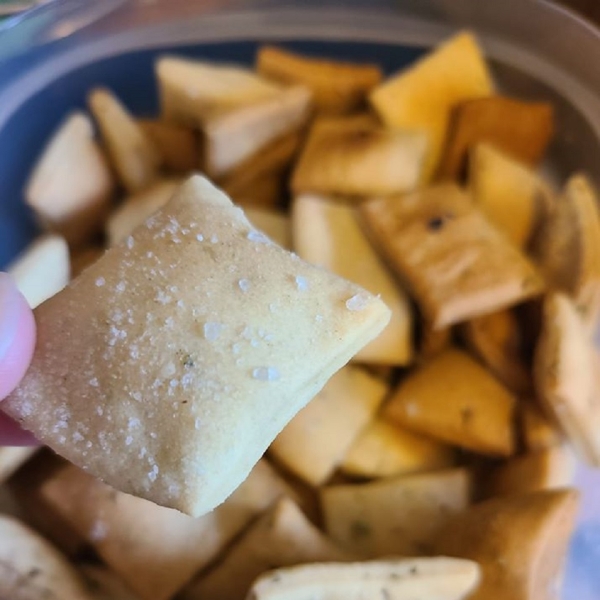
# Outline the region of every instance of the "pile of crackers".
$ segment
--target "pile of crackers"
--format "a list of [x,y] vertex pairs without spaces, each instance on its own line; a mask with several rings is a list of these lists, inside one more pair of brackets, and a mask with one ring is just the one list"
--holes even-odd
[[24,195],[46,232],[10,268],[33,307],[57,292],[111,246],[126,243],[131,232],[167,202],[187,174],[202,171],[244,208],[249,219],[279,245],[380,295],[393,312],[389,326],[340,370],[278,436],[247,479],[224,504],[205,516],[194,518],[117,491],[45,449],[1,448],[0,458],[0,596],[13,599],[210,600],[353,600],[548,600],[556,598],[578,506],[578,493],[572,486],[576,460],[600,467],[600,386],[593,337],[600,308],[600,216],[596,191],[586,174],[575,174],[558,187],[538,171],[554,135],[554,113],[548,102],[501,96],[474,36],[464,31],[385,80],[379,65],[338,63],[270,46],[259,48],[254,69],[165,55],[155,65],[162,113],[156,118],[138,118],[107,88],[90,90],[89,111],[67,114],[38,160]]

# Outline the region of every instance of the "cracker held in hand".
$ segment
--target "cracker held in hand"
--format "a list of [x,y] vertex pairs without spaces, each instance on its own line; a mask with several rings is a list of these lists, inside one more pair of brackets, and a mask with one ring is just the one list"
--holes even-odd
[[382,301],[357,286],[310,265],[272,243],[265,235],[254,229],[241,210],[205,179],[197,175],[187,181],[169,203],[119,245],[111,249],[62,292],[37,309],[38,344],[31,368],[19,388],[3,404],[4,409],[55,451],[116,488],[198,517],[216,507],[240,484],[283,426],[320,390],[330,376],[383,329],[391,315]]
[[471,201],[469,197],[453,184],[444,184],[403,196],[373,199],[360,207],[373,242],[378,245],[390,264],[410,287],[427,321],[431,322],[435,330],[516,304],[541,292],[543,283],[535,268],[515,246],[489,222]]

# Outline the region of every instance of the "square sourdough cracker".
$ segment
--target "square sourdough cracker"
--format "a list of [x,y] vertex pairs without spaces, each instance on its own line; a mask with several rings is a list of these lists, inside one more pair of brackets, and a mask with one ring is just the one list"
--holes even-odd
[[375,199],[361,205],[360,210],[374,243],[412,291],[426,319],[437,329],[510,306],[541,293],[544,283],[534,267],[520,251],[488,221],[461,189],[452,184],[444,184],[403,196]]
[[391,314],[381,301],[359,287],[308,264],[272,243],[266,236],[253,228],[240,209],[205,179],[197,176],[187,181],[167,205],[119,245],[111,249],[64,290],[37,309],[38,343],[31,367],[18,389],[2,403],[5,411],[60,454],[116,488],[198,517],[216,507],[242,482],[281,428],[320,390],[330,376],[385,327]]

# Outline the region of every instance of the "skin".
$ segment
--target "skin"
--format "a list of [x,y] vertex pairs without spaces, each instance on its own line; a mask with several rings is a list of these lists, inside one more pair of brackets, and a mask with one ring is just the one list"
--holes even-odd
[[0,272],[0,445],[33,445],[37,443],[29,433],[25,432],[15,423],[1,412],[2,399],[6,398],[16,387],[26,372],[32,357],[35,344],[35,322],[33,314],[26,300],[18,290],[13,280],[8,274]]

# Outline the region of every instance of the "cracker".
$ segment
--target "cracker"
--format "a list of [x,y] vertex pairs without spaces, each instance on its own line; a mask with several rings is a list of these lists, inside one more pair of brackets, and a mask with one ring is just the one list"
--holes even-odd
[[493,468],[486,481],[485,489],[489,497],[532,492],[543,490],[569,487],[574,482],[576,465],[575,458],[570,448],[565,445],[557,445],[552,447],[529,453],[510,459],[504,463]]
[[388,477],[434,470],[453,466],[456,457],[452,448],[431,438],[413,432],[380,417],[372,421],[355,440],[347,453],[341,466],[342,470],[346,475],[370,478]]
[[471,149],[469,159],[469,186],[474,200],[491,222],[504,232],[515,244],[522,248],[527,247],[534,233],[552,205],[552,193],[547,183],[529,167],[487,143],[479,143]]
[[242,165],[258,152],[268,148],[271,143],[287,134],[298,130],[303,127],[310,115],[311,97],[309,90],[301,85],[283,89],[274,97],[263,102],[243,105],[205,120],[203,125],[205,160],[205,168],[208,175],[214,178],[223,177]]
[[123,186],[131,193],[138,191],[148,186],[157,177],[162,158],[159,151],[152,140],[144,131],[127,109],[112,92],[104,88],[96,88],[89,93],[88,104],[98,126],[103,141],[112,164]]
[[420,178],[428,140],[422,132],[387,129],[377,124],[368,124],[351,118],[347,120],[321,118],[313,123],[306,143],[295,167],[291,182],[292,190],[296,193],[308,192],[327,194],[356,195],[385,195],[410,191],[415,188]]
[[14,518],[0,515],[0,596],[12,600],[92,600],[92,596],[87,593],[83,582],[76,571],[60,553],[48,542],[36,533]]
[[278,569],[263,575],[255,581],[248,596],[248,600],[327,600],[340,597],[349,600],[382,597],[391,600],[460,600],[466,597],[479,581],[479,567],[475,562],[441,557],[425,558],[401,558],[345,564],[318,564]]
[[533,243],[532,252],[549,284],[554,289],[565,292],[573,298],[589,329],[594,329],[600,310],[600,215],[598,209],[599,200],[593,185],[586,176],[580,174],[572,177],[568,180],[561,195],[555,203],[552,211],[541,224]]
[[556,490],[514,495],[493,499],[473,506],[451,519],[439,535],[434,549],[441,554],[473,560],[480,565],[482,573],[481,582],[468,600],[488,600],[509,598],[513,600],[553,600],[560,588],[564,564],[578,503],[578,493],[573,490]]
[[167,170],[177,173],[186,174],[201,167],[200,142],[196,133],[192,129],[163,121],[159,119],[139,119],[139,124],[143,132],[159,152],[162,158],[162,163]]
[[469,503],[470,491],[470,479],[466,469],[454,469],[437,472],[389,478],[369,483],[329,486],[321,489],[321,497],[325,531],[344,548],[366,558],[394,555],[416,555],[427,554],[439,529],[450,516],[464,510]]
[[283,498],[266,514],[253,525],[231,550],[220,563],[186,590],[181,596],[182,600],[192,600],[206,598],[213,600],[243,600],[256,577],[271,568],[314,562],[341,561],[351,558],[308,521],[298,507],[289,499]]
[[114,246],[128,237],[137,227],[145,222],[147,218],[163,207],[170,199],[181,184],[181,180],[175,179],[159,179],[144,190],[126,197],[121,205],[115,209],[106,222],[105,227],[109,246]]
[[8,266],[7,270],[14,279],[20,291],[24,295],[31,307],[35,307],[54,295],[66,286],[69,281],[71,268],[68,245],[63,237],[51,233],[40,237],[32,243]]
[[547,296],[544,303],[544,313],[542,330],[535,353],[534,376],[538,397],[548,414],[552,415],[580,457],[591,465],[600,466],[600,386],[597,373],[598,358],[586,331],[584,324],[573,303],[568,297],[560,293],[554,293]]
[[270,81],[246,68],[234,65],[213,63],[182,58],[174,56],[163,56],[154,64],[159,89],[162,117],[165,121],[176,123],[201,130],[208,119],[239,107],[273,99],[284,87]]
[[402,366],[410,363],[412,358],[412,312],[408,296],[390,271],[377,255],[363,232],[355,209],[325,197],[304,194],[295,198],[292,208],[292,218],[294,246],[299,255],[309,262],[323,267],[364,287],[375,294],[379,294],[392,312],[390,323],[380,335],[356,355],[355,360],[360,362]]
[[525,344],[516,315],[511,310],[504,310],[475,318],[465,323],[462,328],[463,337],[470,348],[500,381],[510,389],[519,394],[531,393],[532,384],[529,366],[526,359]]
[[418,368],[401,381],[384,410],[384,414],[393,421],[415,431],[480,454],[495,456],[509,456],[514,452],[515,446],[513,427],[513,414],[515,406],[515,397],[494,378],[490,373],[461,350],[450,349],[443,352],[429,362]]
[[488,142],[507,154],[528,165],[535,166],[541,159],[554,133],[554,123],[553,108],[551,104],[542,102],[525,102],[502,96],[492,96],[468,100],[455,107],[452,115],[448,137],[438,173],[439,178],[460,178],[464,173],[469,149],[479,142]]
[[481,50],[474,36],[468,32],[461,32],[446,41],[412,65],[386,80],[372,91],[369,98],[372,105],[388,127],[426,130],[430,142],[422,181],[427,181],[434,172],[438,164],[446,137],[452,110],[459,104],[469,99],[490,96],[494,91],[493,82]]
[[43,226],[64,236],[71,246],[79,246],[83,244],[100,229],[102,221],[109,211],[115,184],[105,156],[94,140],[92,122],[85,113],[75,112],[66,117],[47,143],[30,176],[25,189],[25,200],[32,209]]
[[[17,390],[3,402],[3,409],[61,455],[119,489],[199,517],[217,506],[242,482],[279,431],[321,389],[329,377],[384,328],[391,316],[383,303],[363,289],[304,262],[275,245],[251,226],[242,211],[203,177],[191,177],[167,205],[123,243],[111,249],[64,290],[37,309],[38,342],[32,365]],[[215,270],[215,265],[227,264],[229,268]]]
[[521,402],[519,420],[521,434],[526,450],[533,452],[550,448],[563,442],[563,436],[557,427],[555,423],[550,420],[534,402],[530,401]]
[[420,307],[424,317],[434,328],[438,329],[513,305],[542,292],[544,283],[534,267],[521,252],[490,224],[465,193],[453,184],[443,184],[404,196],[374,199],[361,205],[360,211],[371,234],[371,239],[411,290]]
[[356,437],[372,418],[379,408],[388,392],[388,388],[382,381],[354,366],[346,366],[335,374],[315,398],[293,418],[271,444],[269,452],[280,463],[304,481],[314,486],[319,486],[329,479],[342,460]]
[[303,56],[275,46],[262,46],[257,53],[256,66],[259,73],[273,80],[286,84],[303,84],[311,90],[317,110],[324,113],[345,113],[354,111],[364,105],[368,92],[382,81],[382,73],[380,67],[374,64],[362,64],[328,60]]
[[67,465],[41,483],[37,493],[52,510],[90,544],[101,558],[127,585],[142,600],[161,600],[170,598],[193,578],[195,573],[209,565],[244,528],[285,492],[286,487],[265,462],[260,461],[248,478],[228,500],[213,512],[196,519],[141,499],[118,492],[71,465]]

